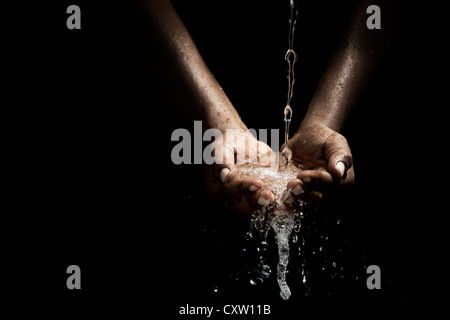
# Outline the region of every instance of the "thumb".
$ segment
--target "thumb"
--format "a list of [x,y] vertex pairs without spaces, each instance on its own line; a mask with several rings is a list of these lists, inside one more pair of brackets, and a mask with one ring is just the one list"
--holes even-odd
[[324,144],[324,155],[327,161],[327,167],[331,174],[338,178],[342,179],[346,179],[347,172],[351,167],[353,163],[351,151],[346,139],[346,138],[338,133],[334,133],[327,138]]
[[235,164],[226,164],[222,166],[217,166],[216,172],[216,176],[218,177],[223,184],[227,184],[229,182],[236,176],[237,172],[238,172],[237,167]]

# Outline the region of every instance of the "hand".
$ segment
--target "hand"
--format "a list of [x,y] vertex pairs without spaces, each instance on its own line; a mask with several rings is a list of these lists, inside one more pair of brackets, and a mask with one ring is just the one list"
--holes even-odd
[[354,181],[354,174],[351,151],[345,137],[318,121],[310,121],[302,124],[297,132],[288,142],[287,146],[282,145],[282,153],[289,158],[292,163],[299,165],[302,169],[297,178],[290,181],[287,186],[288,190],[290,189],[294,197],[299,197],[303,192],[307,192],[315,191],[321,194],[332,187],[353,185]]
[[254,211],[275,201],[275,197],[269,189],[265,189],[263,181],[256,177],[244,177],[239,171],[239,164],[249,163],[266,166],[275,165],[275,159],[276,155],[267,144],[259,141],[248,131],[240,129],[229,130],[213,142],[215,164],[205,166],[205,174],[206,188],[209,195],[223,204],[228,210],[244,214],[252,214]]

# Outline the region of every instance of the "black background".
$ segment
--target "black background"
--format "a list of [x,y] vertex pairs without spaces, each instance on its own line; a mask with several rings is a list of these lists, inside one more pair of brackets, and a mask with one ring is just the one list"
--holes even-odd
[[[305,298],[292,277],[293,296],[286,302],[280,300],[274,279],[260,287],[250,286],[247,272],[253,257],[244,257],[242,249],[250,246],[243,239],[249,223],[245,218],[234,216],[206,196],[202,165],[174,166],[170,158],[172,130],[181,127],[192,129],[192,123],[185,122],[159,93],[157,85],[145,63],[152,55],[141,48],[145,40],[145,20],[135,2],[60,2],[18,7],[7,29],[11,41],[9,64],[12,70],[6,89],[11,95],[12,125],[6,136],[13,148],[11,193],[14,234],[9,248],[14,257],[6,264],[17,272],[12,278],[17,296],[29,295],[36,301],[45,297],[44,309],[58,305],[74,311],[88,305],[110,311],[126,306],[132,310],[161,311],[176,315],[182,305],[270,304],[274,314],[301,308],[307,301],[395,301],[447,297],[449,293],[446,271],[448,209],[445,205],[447,168],[446,113],[447,32],[440,7],[410,2],[401,6],[395,43],[387,60],[349,118],[343,132],[352,148],[357,182],[352,193],[323,213],[328,222],[316,219],[319,226],[311,229],[311,248],[320,233],[331,235],[334,244],[328,244],[330,261],[338,248],[342,249],[339,262],[344,268],[344,279],[333,283],[326,274],[314,273],[326,257],[311,259],[311,297]],[[175,6],[207,63],[249,128],[283,128],[282,111],[285,103],[287,63],[283,60],[287,47],[289,2],[175,1]],[[350,5],[323,1],[301,5],[295,45],[299,56],[294,97],[294,127],[298,126],[339,35],[348,18]],[[382,272],[382,289],[369,291],[365,284],[367,265],[378,264]],[[73,263],[81,267],[82,290],[66,289],[66,268]],[[82,30],[68,30],[66,9],[72,3],[81,7]],[[336,220],[343,221],[337,229]]]

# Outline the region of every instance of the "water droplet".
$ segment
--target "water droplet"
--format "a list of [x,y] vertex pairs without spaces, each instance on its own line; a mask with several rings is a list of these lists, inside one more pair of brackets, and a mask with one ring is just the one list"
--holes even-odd
[[266,241],[262,241],[260,247],[258,247],[258,251],[264,252],[263,253],[267,251],[268,247],[268,245]]
[[218,286],[214,286],[213,289],[213,290],[216,294],[219,290],[219,287]]
[[336,267],[336,262],[334,262],[332,263],[333,267]]
[[270,276],[271,272],[271,270],[269,266],[267,265],[263,265],[261,272],[261,276],[264,278],[268,278]]
[[227,118],[226,123],[231,123],[231,122],[230,118]]
[[246,241],[247,240],[251,240],[253,237],[252,233],[251,232],[247,232],[245,236]]
[[260,230],[264,227],[263,226],[262,222],[258,219],[255,224],[255,228],[258,230]]
[[298,242],[298,238],[297,234],[294,233],[292,236],[292,241],[293,243],[297,243]]
[[250,284],[253,285],[259,285],[263,283],[264,281],[263,279],[259,277],[254,277],[256,278],[250,279]]
[[280,285],[280,295],[283,300],[287,300],[291,296],[291,292],[288,286],[285,283]]

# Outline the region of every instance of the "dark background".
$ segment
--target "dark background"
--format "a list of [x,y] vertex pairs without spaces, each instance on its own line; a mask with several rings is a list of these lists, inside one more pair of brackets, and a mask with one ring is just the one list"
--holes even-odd
[[[287,279],[294,294],[288,302],[281,301],[274,275],[260,287],[249,285],[255,246],[242,240],[249,225],[247,219],[232,215],[206,196],[202,165],[174,166],[170,158],[172,130],[182,127],[192,130],[192,124],[184,121],[160,94],[155,80],[144,62],[153,56],[143,50],[145,19],[135,2],[61,2],[14,8],[17,15],[7,29],[12,41],[10,82],[15,116],[10,134],[14,150],[11,191],[14,208],[10,215],[14,222],[13,245],[7,245],[14,257],[7,264],[20,275],[12,277],[18,297],[29,295],[72,310],[89,305],[112,310],[126,306],[151,313],[158,310],[174,315],[184,305],[270,304],[274,314],[303,307],[305,301],[394,301],[449,297],[445,259],[448,253],[446,191],[447,164],[445,120],[446,114],[447,30],[440,9],[435,6],[409,2],[400,6],[395,43],[385,63],[349,118],[343,132],[352,148],[356,175],[355,189],[346,197],[333,203],[309,218],[310,225],[304,227],[308,251],[311,296],[306,299],[293,270]],[[286,99],[287,65],[283,59],[287,48],[289,1],[256,2],[228,1],[173,1],[207,63],[249,128],[283,128],[282,113]],[[343,26],[348,20],[350,6],[330,1],[318,1],[313,4],[301,3],[295,42],[297,54],[293,128],[298,126]],[[66,288],[66,268],[73,263],[81,267],[83,290],[71,291]],[[368,290],[365,285],[367,265],[381,266],[382,290]],[[67,30],[65,9],[72,3],[81,7],[81,30]],[[32,270],[38,275],[31,286],[27,276]],[[331,261],[338,261],[339,272],[331,269]],[[324,253],[312,256],[319,246],[325,247]],[[275,270],[276,254],[273,250],[271,268]],[[325,243],[320,235],[330,236]]]

